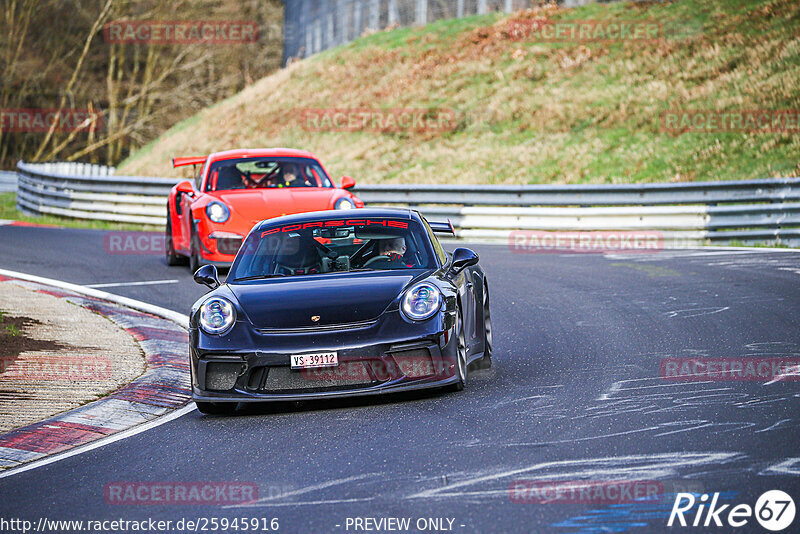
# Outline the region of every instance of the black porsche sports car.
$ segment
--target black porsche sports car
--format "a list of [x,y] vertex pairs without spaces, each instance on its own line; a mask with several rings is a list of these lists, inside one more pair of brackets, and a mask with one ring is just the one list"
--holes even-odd
[[465,385],[470,363],[479,368],[491,366],[492,342],[488,284],[475,252],[461,247],[447,254],[433,232],[453,233],[450,223],[429,223],[413,209],[355,209],[344,217],[341,211],[325,211],[291,215],[266,220],[256,225],[245,239],[231,267],[225,285],[219,283],[215,266],[209,265],[199,268],[193,278],[213,290],[193,304],[190,319],[190,354],[194,401],[203,413],[231,412],[239,402],[324,398],[375,394],[445,386],[460,391]]

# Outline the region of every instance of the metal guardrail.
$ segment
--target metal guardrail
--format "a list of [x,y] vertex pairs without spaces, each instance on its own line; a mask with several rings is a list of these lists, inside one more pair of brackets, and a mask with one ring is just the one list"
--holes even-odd
[[17,176],[16,172],[6,171],[0,171],[0,193],[9,192],[13,192],[17,190]]
[[34,164],[19,162],[17,166],[18,184],[17,205],[20,210],[31,215],[54,215],[73,218],[156,225],[165,225],[166,199],[171,188],[177,183],[177,179],[123,176],[114,176],[114,168],[77,163],[56,163]]
[[[415,207],[432,219],[451,219],[460,237],[472,239],[508,239],[511,232],[517,230],[568,231],[627,231],[652,230],[662,232],[666,244],[685,245],[739,241],[745,243],[778,242],[795,247],[800,246],[800,177],[762,180],[680,183],[591,185],[360,185],[354,192],[369,205],[407,205]],[[32,214],[49,214],[76,218],[161,225],[165,223],[165,200],[176,179],[122,176],[115,176],[112,168],[71,163],[29,164],[20,162],[18,166],[18,208]]]
[[360,187],[361,199],[373,203],[442,204],[524,206],[606,206],[684,204],[711,204],[741,202],[782,202],[800,199],[800,178],[778,178],[761,180],[681,183],[554,185],[433,185],[419,186],[397,185],[379,185]]

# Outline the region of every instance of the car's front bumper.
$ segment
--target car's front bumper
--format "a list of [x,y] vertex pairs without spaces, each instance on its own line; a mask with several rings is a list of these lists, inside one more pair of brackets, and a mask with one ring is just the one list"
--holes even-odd
[[233,261],[249,228],[246,229],[239,224],[229,222],[223,223],[214,223],[210,221],[201,219],[193,219],[193,233],[198,237],[199,251],[199,257],[202,264],[210,264],[219,267],[229,267]]
[[265,402],[315,400],[387,394],[433,388],[441,388],[453,384],[459,379],[456,375],[451,377],[434,380],[401,382],[383,384],[359,389],[320,391],[316,392],[271,394],[249,395],[229,394],[217,392],[205,392],[194,390],[192,396],[192,400],[207,402]]
[[[255,336],[254,349],[219,350],[212,347],[199,348],[193,343],[191,351],[193,398],[198,401],[215,402],[243,402],[286,401],[372,395],[445,386],[458,380],[456,362],[456,343],[452,321],[441,320],[425,325],[408,326],[417,332],[417,336],[370,336],[381,327],[376,325],[350,331]],[[339,364],[335,367],[295,371],[290,368],[290,354],[337,351]],[[375,340],[366,344],[365,339]]]
[[199,240],[200,244],[200,258],[202,264],[207,264],[214,265],[218,267],[230,267],[238,250],[237,243],[241,244],[241,240],[229,240],[224,246],[219,243],[224,240],[213,239],[209,237],[204,237]]

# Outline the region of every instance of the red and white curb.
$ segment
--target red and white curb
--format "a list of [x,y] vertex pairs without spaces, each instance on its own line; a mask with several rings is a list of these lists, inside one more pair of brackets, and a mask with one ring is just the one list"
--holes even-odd
[[57,226],[51,225],[34,223],[14,220],[10,220],[0,219],[0,226],[7,226],[30,227],[58,228]]
[[0,281],[12,281],[33,290],[61,298],[108,318],[135,338],[146,355],[146,371],[132,382],[103,398],[39,422],[15,429],[0,436],[0,471],[0,478],[47,461],[53,455],[59,456],[77,449],[103,445],[160,424],[161,419],[170,420],[194,409],[194,404],[189,404],[191,393],[187,351],[188,347],[188,317],[162,308],[81,286],[0,269]]

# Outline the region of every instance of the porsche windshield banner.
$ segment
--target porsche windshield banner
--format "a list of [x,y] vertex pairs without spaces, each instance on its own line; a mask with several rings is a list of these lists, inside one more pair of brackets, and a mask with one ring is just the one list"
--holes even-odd
[[354,227],[367,227],[376,226],[390,228],[408,229],[408,222],[385,219],[365,219],[345,219],[307,222],[275,227],[261,232],[260,237],[263,238],[273,234],[295,232],[308,229],[319,228]]

